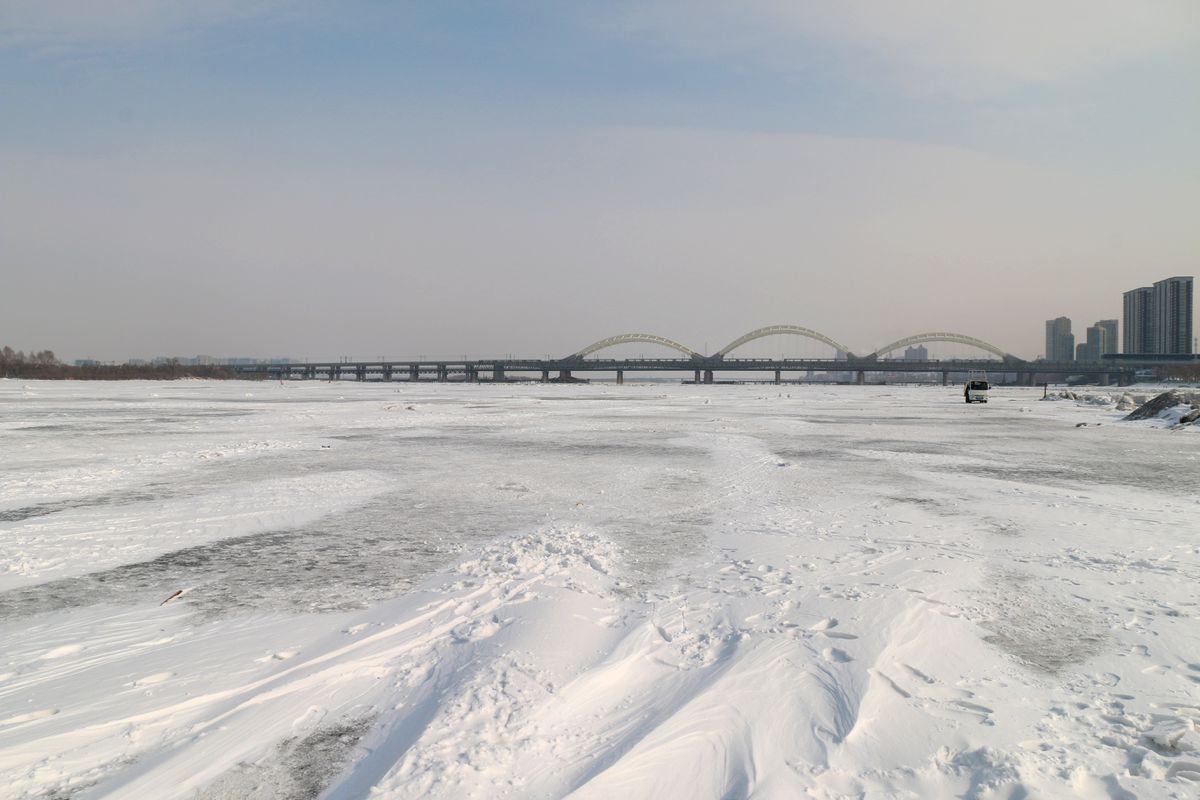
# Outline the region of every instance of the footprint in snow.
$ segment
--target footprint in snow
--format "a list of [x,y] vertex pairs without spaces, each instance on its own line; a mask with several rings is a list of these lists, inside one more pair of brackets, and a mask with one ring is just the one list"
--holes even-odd
[[452,639],[457,643],[464,643],[478,641],[489,638],[501,630],[504,625],[494,614],[489,620],[482,620],[460,625],[451,630]]
[[966,711],[986,716],[993,713],[993,709],[987,707],[979,704],[963,700],[952,700],[952,704]]
[[825,648],[821,654],[825,661],[832,663],[846,663],[855,660],[851,656],[844,651],[838,648]]
[[909,664],[903,662],[902,666],[912,675],[926,684],[931,685],[935,683],[935,679],[920,670]]

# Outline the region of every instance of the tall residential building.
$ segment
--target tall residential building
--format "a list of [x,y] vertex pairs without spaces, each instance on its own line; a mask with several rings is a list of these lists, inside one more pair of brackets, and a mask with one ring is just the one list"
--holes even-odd
[[921,344],[914,347],[907,347],[904,352],[903,360],[908,361],[926,361],[929,357],[927,348]]
[[1086,328],[1086,341],[1078,345],[1076,349],[1076,360],[1085,361],[1094,361],[1099,359],[1103,351],[1103,345],[1107,335],[1106,331],[1097,324]]
[[1073,361],[1075,356],[1075,346],[1074,337],[1071,331],[1071,319],[1064,317],[1060,317],[1055,319],[1046,321],[1046,342],[1045,359],[1053,361]]
[[1153,285],[1154,337],[1155,352],[1165,354],[1191,354],[1193,347],[1193,278],[1188,276],[1168,278],[1157,282]]
[[1114,319],[1096,321],[1095,327],[1100,328],[1103,333],[1100,345],[1099,355],[1119,352],[1120,348],[1118,336],[1118,320]]
[[1154,289],[1150,287],[1142,287],[1125,292],[1123,296],[1124,337],[1123,344],[1123,352],[1128,354],[1149,353],[1158,352],[1155,348],[1154,327]]

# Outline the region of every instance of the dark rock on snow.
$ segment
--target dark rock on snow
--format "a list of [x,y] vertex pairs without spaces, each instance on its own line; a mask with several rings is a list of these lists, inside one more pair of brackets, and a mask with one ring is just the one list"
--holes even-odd
[[1170,390],[1160,394],[1143,404],[1123,418],[1126,421],[1135,421],[1156,418],[1160,413],[1183,403],[1184,399],[1180,393],[1174,390]]

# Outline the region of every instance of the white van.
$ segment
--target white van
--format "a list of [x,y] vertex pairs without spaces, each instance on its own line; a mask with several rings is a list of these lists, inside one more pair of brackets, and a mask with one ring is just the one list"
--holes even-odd
[[966,380],[964,388],[964,398],[966,403],[972,403],[977,402],[984,403],[988,403],[988,392],[990,388],[989,382],[986,379],[975,378]]

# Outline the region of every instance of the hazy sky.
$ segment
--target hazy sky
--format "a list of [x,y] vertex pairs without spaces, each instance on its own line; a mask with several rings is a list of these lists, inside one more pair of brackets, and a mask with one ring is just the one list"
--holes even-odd
[[816,328],[862,353],[913,332],[947,330],[980,336],[1027,358],[1041,354],[1046,318],[1069,315],[1077,328],[1120,313],[1120,292],[1168,276],[1200,273],[1200,4],[1194,0],[877,0],[712,0],[429,2],[282,0],[0,0],[0,344],[106,359],[174,354],[394,357],[569,353],[604,335],[643,330],[714,350],[749,329],[780,322]]

